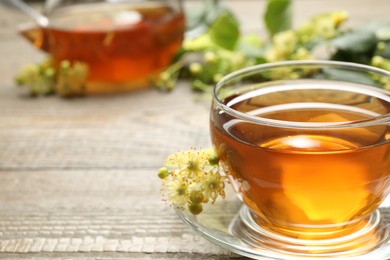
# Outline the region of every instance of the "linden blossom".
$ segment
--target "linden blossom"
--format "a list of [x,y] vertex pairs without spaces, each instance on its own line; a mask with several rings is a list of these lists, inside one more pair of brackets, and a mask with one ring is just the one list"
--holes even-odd
[[158,175],[162,180],[162,191],[163,197],[168,199],[172,205],[183,210],[187,206],[190,212],[195,215],[201,213],[203,209],[202,203],[214,203],[218,197],[225,198],[225,190],[224,192],[226,178],[219,173],[218,161],[218,157],[213,149],[205,150],[193,150],[175,153],[169,156],[166,161],[165,167],[159,168]]
[[[224,9],[206,33],[196,38],[184,40],[180,56],[184,60],[183,56],[195,53],[201,54],[198,60],[193,60],[186,66],[182,67],[174,69],[170,68],[163,72],[164,76],[157,80],[158,89],[172,90],[177,77],[177,69],[185,71],[180,76],[191,80],[191,86],[193,90],[202,92],[210,91],[213,85],[220,80],[222,76],[242,68],[262,63],[286,60],[311,60],[321,58],[327,59],[332,54],[325,51],[321,46],[327,44],[331,45],[331,41],[343,35],[346,31],[340,26],[348,19],[348,14],[344,11],[336,11],[315,15],[312,19],[296,28],[292,28],[291,24],[286,25],[286,20],[291,20],[289,9],[292,1],[269,0],[265,14],[265,25],[268,31],[269,39],[256,34],[240,35],[239,24],[233,13],[228,10]],[[266,15],[275,11],[285,10],[281,14],[275,15]]]
[[65,97],[78,95],[82,95],[84,94],[86,79],[89,72],[89,65],[83,62],[76,61],[71,62],[65,59],[56,66],[51,58],[50,58],[38,64],[28,64],[23,67],[16,78],[16,81],[19,86],[23,86],[29,89],[31,95],[35,96],[42,95],[47,95],[55,93],[61,96]]

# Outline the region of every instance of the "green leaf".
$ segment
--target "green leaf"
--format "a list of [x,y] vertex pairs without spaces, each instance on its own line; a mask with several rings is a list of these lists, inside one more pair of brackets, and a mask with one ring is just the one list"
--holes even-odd
[[371,59],[374,54],[374,48],[373,50],[366,53],[360,53],[348,51],[341,50],[337,50],[332,56],[330,59],[332,60],[341,61],[352,62],[364,64],[369,64],[371,61]]
[[230,50],[234,50],[240,37],[239,23],[236,18],[230,11],[224,10],[217,18],[214,22],[210,29],[208,33],[212,41],[219,46],[226,49]]
[[[353,62],[366,64],[370,63],[373,55],[375,55],[376,50],[378,41],[377,32],[384,28],[388,27],[388,23],[377,21],[369,23],[368,24],[358,29],[350,31],[338,37],[331,41],[331,43],[336,50],[334,54],[330,59],[336,60]],[[385,55],[387,58],[387,50]]]
[[251,34],[241,37],[236,50],[239,51],[243,52],[247,57],[256,58],[264,56],[264,43],[260,37],[258,35],[254,34]]
[[266,10],[264,16],[264,22],[270,36],[282,31],[286,30],[291,29],[292,25],[292,0],[268,0],[267,3]]
[[387,25],[382,22],[372,22],[359,29],[354,30],[344,34],[338,37],[332,41],[332,45],[338,49],[346,52],[359,53],[371,52],[375,48],[377,41],[376,32]]
[[376,43],[375,35],[371,32],[362,30],[358,30],[351,32],[339,37],[332,41],[333,46],[340,50],[357,53],[363,53],[368,51],[374,48]]

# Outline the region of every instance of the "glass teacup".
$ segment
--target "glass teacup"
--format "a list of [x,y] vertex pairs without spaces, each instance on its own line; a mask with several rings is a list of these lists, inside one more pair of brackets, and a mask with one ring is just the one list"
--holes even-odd
[[316,256],[325,257],[363,254],[379,247],[388,240],[388,230],[382,226],[378,208],[389,192],[390,170],[390,92],[384,89],[390,86],[390,73],[373,67],[348,63],[324,61],[287,61],[256,66],[232,73],[221,80],[214,89],[211,116],[211,138],[220,158],[221,166],[244,205],[239,214],[246,230],[232,228],[231,232],[253,246],[260,245],[289,256]]

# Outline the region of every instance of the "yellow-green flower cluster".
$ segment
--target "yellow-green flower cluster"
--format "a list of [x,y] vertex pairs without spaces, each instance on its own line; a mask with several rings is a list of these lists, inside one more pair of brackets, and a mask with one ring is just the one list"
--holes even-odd
[[68,96],[81,95],[84,93],[86,81],[89,71],[89,67],[86,63],[77,61],[72,62],[65,60],[56,65],[54,63],[50,57],[49,59],[37,64],[29,64],[22,67],[16,78],[16,81],[18,85],[26,87],[30,92],[30,94],[35,96],[42,95],[46,95],[56,93],[61,96],[67,97]]
[[311,52],[311,49],[319,42],[329,40],[340,34],[338,29],[341,24],[347,20],[348,14],[343,11],[336,11],[334,12],[326,13],[315,16],[309,22],[305,23],[297,28],[281,32],[274,35],[271,40],[272,43],[265,53],[265,57],[268,62],[287,60],[311,60],[316,58]]
[[47,59],[39,64],[28,64],[22,67],[19,73],[16,78],[16,83],[20,86],[27,86],[29,89],[31,95],[39,95],[41,94],[46,95],[54,93],[55,81],[55,70],[54,65],[51,59]]
[[195,79],[192,83],[192,89],[194,90],[203,91],[207,89],[211,86],[216,83],[225,75],[229,73],[243,68],[255,64],[255,60],[247,58],[244,53],[240,51],[230,51],[225,49],[219,48],[221,49],[209,50],[203,53],[201,60],[197,61],[191,62],[188,67],[189,72],[194,79]]
[[162,180],[162,191],[164,198],[169,200],[172,205],[181,209],[185,209],[187,207],[192,214],[198,214],[202,212],[203,208],[202,204],[207,203],[214,203],[218,197],[225,198],[225,177],[221,175],[218,165],[218,158],[213,149],[205,150],[197,150],[193,149],[188,151],[174,153],[166,159],[165,167],[159,168],[158,175]]
[[329,39],[333,38],[339,34],[338,29],[342,23],[344,23],[348,18],[348,13],[345,11],[335,11],[333,12],[325,13],[315,16],[310,20],[306,23],[302,24],[301,26],[297,28],[296,32],[299,38],[302,43],[306,43],[310,41],[314,38],[319,38]]
[[[376,47],[375,54],[371,59],[371,65],[375,67],[390,71],[390,59],[383,57],[383,53],[386,51],[387,45],[385,42],[378,42]],[[390,80],[388,77],[380,76],[373,77],[377,82],[381,84],[384,89],[390,90]]]
[[297,28],[279,32],[275,34],[267,41],[262,40],[260,36],[252,34],[241,38],[236,48],[231,50],[216,46],[214,43],[210,43],[210,39],[204,36],[194,40],[189,40],[184,42],[184,49],[195,50],[202,53],[202,57],[189,63],[188,67],[189,77],[193,79],[192,84],[192,89],[200,91],[204,91],[208,90],[225,75],[242,68],[257,64],[287,60],[313,60],[327,56],[331,53],[325,53],[323,46],[328,42],[341,34],[340,25],[347,20],[348,16],[346,12],[342,11],[337,11],[317,15],[307,22]]
[[84,62],[76,61],[72,63],[66,60],[63,60],[58,67],[57,80],[55,87],[56,93],[62,96],[67,97],[65,96],[83,95],[85,91],[86,85],[86,80],[89,72],[89,68],[88,64]]
[[284,60],[290,57],[297,47],[298,39],[296,33],[292,30],[287,30],[289,31],[284,31],[276,34],[272,39],[272,44],[265,54],[266,59],[271,62],[273,61],[277,61]]
[[382,69],[390,71],[390,59],[387,59],[381,56],[377,55],[378,56],[374,56],[371,61],[371,65]]

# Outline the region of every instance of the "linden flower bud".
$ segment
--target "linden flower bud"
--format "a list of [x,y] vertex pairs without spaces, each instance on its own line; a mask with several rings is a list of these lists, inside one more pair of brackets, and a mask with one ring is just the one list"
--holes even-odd
[[201,64],[197,62],[194,62],[189,65],[189,69],[191,73],[191,74],[195,75],[199,75],[203,70],[203,68]]
[[204,54],[204,61],[208,64],[212,64],[216,63],[218,58],[217,56],[214,52],[208,51]]
[[169,91],[173,90],[174,86],[175,86],[175,82],[173,80],[169,80],[165,82],[165,87],[167,91]]
[[292,54],[292,59],[299,60],[310,60],[314,59],[314,58],[306,48],[302,47],[301,47],[297,49],[295,53]]
[[53,68],[46,68],[44,71],[44,76],[48,78],[54,77],[55,73],[55,69]]
[[305,57],[309,54],[308,50],[302,47],[300,48],[296,51],[297,56],[300,57]]
[[381,67],[384,63],[384,58],[380,56],[374,56],[372,59],[372,65],[376,67]]
[[190,195],[189,199],[191,203],[196,204],[202,203],[204,200],[204,196],[202,192],[203,191],[197,190],[195,190],[191,192]]
[[240,53],[236,53],[232,58],[232,65],[238,69],[241,68],[245,61],[245,55],[243,53],[239,52]]
[[318,21],[316,29],[316,33],[321,36],[328,39],[333,37],[336,34],[336,30],[333,21],[332,21],[328,19],[322,19]]
[[69,69],[71,65],[69,60],[63,60],[62,62],[61,60],[60,67],[62,69]]
[[163,81],[168,81],[170,78],[170,74],[167,72],[162,72],[160,75],[160,79]]
[[164,179],[169,176],[170,172],[169,171],[166,167],[163,167],[159,169],[158,172],[158,177],[162,179]]
[[219,159],[218,155],[214,154],[213,154],[208,158],[208,163],[209,161],[210,165],[218,165],[219,161]]
[[297,32],[300,36],[301,37],[305,36],[309,39],[313,32],[313,27],[312,23],[309,23],[307,22],[301,25],[300,26],[297,30]]
[[188,208],[191,213],[195,215],[196,215],[200,214],[203,210],[203,208],[201,204],[189,204]]
[[378,42],[377,46],[376,47],[378,51],[384,51],[386,48],[386,43],[384,42]]
[[288,31],[286,31],[278,33],[274,36],[273,41],[275,49],[276,49],[280,52],[286,53],[290,53],[295,49],[297,42],[297,37],[294,31],[290,30]]
[[271,62],[281,60],[280,53],[279,53],[274,49],[273,48],[269,49],[266,53],[265,56],[268,62]]
[[213,75],[213,80],[216,84],[218,82],[222,79],[223,75],[220,73],[215,73],[217,74]]
[[344,11],[339,11],[335,12],[331,14],[331,18],[336,26],[340,25],[342,23],[347,20],[349,15],[348,16],[348,12]]
[[31,64],[27,64],[21,69],[20,73],[16,79],[18,85],[22,85],[31,80],[35,79],[39,73],[39,68],[37,65]]

